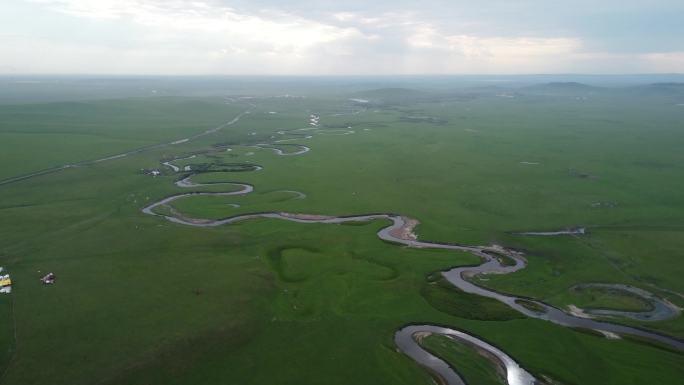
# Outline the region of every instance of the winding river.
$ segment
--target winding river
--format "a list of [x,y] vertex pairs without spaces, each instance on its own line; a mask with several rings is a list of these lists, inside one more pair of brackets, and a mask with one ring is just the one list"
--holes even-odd
[[681,311],[677,306],[667,301],[644,289],[622,284],[592,283],[575,285],[571,290],[594,289],[623,292],[637,297],[650,305],[651,309],[646,311],[626,311],[607,309],[582,309],[584,313],[597,316],[618,317],[624,317],[641,321],[660,321],[670,319],[679,316]]
[[273,145],[267,144],[258,144],[251,147],[253,147],[261,149],[265,149],[274,151],[277,155],[284,156],[294,156],[303,154],[310,151],[310,148],[307,146],[296,144],[278,144],[279,147],[293,147],[298,149],[293,152],[285,152],[281,149]]
[[[498,292],[475,284],[469,278],[484,274],[509,274],[525,268],[526,261],[521,253],[498,246],[474,246],[418,240],[413,231],[419,221],[394,213],[375,213],[346,216],[335,216],[280,212],[261,212],[238,215],[216,220],[184,217],[171,209],[171,216],[154,210],[176,200],[199,195],[227,196],[248,194],[254,190],[253,186],[244,183],[228,182],[199,184],[191,181],[192,175],[176,182],[177,187],[194,188],[219,184],[235,186],[237,190],[229,192],[204,192],[200,191],[177,194],[163,199],[142,209],[143,213],[163,218],[178,224],[199,227],[213,227],[233,224],[254,219],[277,219],[300,223],[321,224],[335,224],[384,220],[391,223],[378,231],[377,236],[382,240],[412,248],[441,249],[467,252],[479,257],[483,263],[476,266],[456,267],[441,273],[450,283],[465,292],[494,299],[529,317],[544,320],[566,327],[593,330],[604,334],[639,337],[665,345],[684,353],[684,341],[676,338],[638,328],[572,315],[552,306],[536,300]],[[410,325],[396,331],[394,340],[399,349],[448,385],[465,385],[463,378],[444,361],[428,352],[420,346],[419,339],[426,334],[440,334],[457,342],[469,345],[485,353],[505,376],[509,385],[533,385],[536,379],[504,352],[483,340],[465,332],[434,325]],[[288,153],[266,144],[258,144],[260,148],[272,149],[277,155],[298,155],[309,151],[309,147],[298,145],[300,151]],[[569,235],[570,230],[548,233],[529,233],[525,235]],[[515,263],[503,265],[496,255],[504,255]]]
[[[109,161],[124,158],[128,156],[138,154],[147,151],[159,149],[184,143],[215,133],[240,121],[242,117],[251,111],[245,110],[232,119],[218,126],[188,137],[168,142],[156,144],[101,158],[93,160],[87,160],[58,166],[46,169],[23,175],[12,177],[6,179],[0,180],[0,185],[4,185],[14,183],[28,179],[57,172],[76,167],[82,167]],[[172,165],[164,163],[167,166],[177,171]]]
[[512,358],[496,347],[478,338],[463,332],[448,328],[432,325],[408,325],[395,333],[395,343],[402,352],[427,369],[445,383],[451,385],[466,385],[466,381],[445,362],[437,358],[421,347],[419,341],[424,337],[431,334],[438,334],[460,343],[470,346],[481,352],[490,359],[500,372],[505,373],[506,380],[509,385],[535,385],[536,379],[526,371]]

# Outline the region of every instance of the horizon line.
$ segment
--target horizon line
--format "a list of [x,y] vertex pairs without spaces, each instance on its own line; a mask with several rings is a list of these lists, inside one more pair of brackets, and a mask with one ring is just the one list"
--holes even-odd
[[633,76],[684,76],[684,72],[661,72],[639,73],[612,73],[608,74],[596,73],[541,73],[507,74],[463,73],[459,74],[455,73],[441,73],[429,74],[425,73],[405,74],[222,74],[218,73],[208,74],[170,74],[148,73],[43,73],[4,73],[0,72],[0,77],[23,76],[42,76],[65,77],[70,76],[93,77],[282,77],[280,78],[291,77],[322,78],[329,77],[349,78],[360,77],[483,77],[487,76],[500,77],[552,76],[595,76],[610,77]]

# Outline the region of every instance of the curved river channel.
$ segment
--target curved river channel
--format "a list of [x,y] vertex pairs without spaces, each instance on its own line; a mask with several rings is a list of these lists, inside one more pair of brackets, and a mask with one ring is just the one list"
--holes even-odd
[[[507,274],[521,270],[527,265],[522,253],[497,246],[475,246],[423,241],[418,240],[412,231],[419,221],[398,214],[390,213],[376,213],[346,216],[332,216],[279,212],[250,213],[216,220],[189,218],[171,209],[169,204],[176,200],[199,195],[227,196],[248,194],[255,189],[252,185],[234,182],[210,183],[204,184],[191,182],[191,174],[176,182],[177,187],[194,188],[206,186],[227,185],[238,187],[234,192],[208,192],[196,191],[169,196],[142,209],[143,213],[164,218],[177,224],[200,227],[213,227],[227,225],[259,218],[276,219],[300,223],[323,224],[333,224],[387,220],[391,223],[377,232],[378,238],[392,243],[414,248],[443,249],[467,252],[479,257],[482,262],[479,266],[456,267],[441,273],[450,283],[465,292],[497,300],[528,317],[544,320],[566,327],[592,330],[608,335],[633,336],[662,344],[684,353],[684,340],[633,327],[571,315],[555,307],[536,300],[497,292],[475,284],[468,279],[483,274]],[[394,337],[397,347],[405,354],[427,369],[443,383],[450,385],[466,385],[465,380],[449,365],[420,346],[420,338],[430,334],[438,334],[472,347],[490,360],[504,376],[509,385],[532,385],[538,381],[503,351],[479,338],[461,331],[434,325],[409,325],[397,331]],[[310,148],[296,144],[301,150],[290,154],[274,149],[277,155],[297,155],[306,153]],[[503,265],[497,256],[503,255],[515,263]],[[154,210],[161,207],[170,208],[171,216]],[[259,143],[262,148],[267,146]]]
[[649,305],[652,309],[645,311],[622,311],[606,309],[583,309],[584,313],[592,315],[614,317],[612,316],[624,317],[642,321],[658,321],[670,319],[679,316],[681,311],[677,306],[657,296],[650,292],[640,288],[622,284],[590,283],[575,285],[571,290],[593,289],[597,289],[609,292],[613,291],[620,292],[637,297]]

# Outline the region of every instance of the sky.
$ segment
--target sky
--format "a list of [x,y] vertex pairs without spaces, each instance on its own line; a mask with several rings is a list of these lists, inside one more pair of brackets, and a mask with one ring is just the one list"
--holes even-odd
[[606,74],[663,73],[684,73],[684,0],[426,0],[418,1],[396,0],[100,0],[0,0],[0,74],[34,74],[299,75],[504,74],[577,73]]

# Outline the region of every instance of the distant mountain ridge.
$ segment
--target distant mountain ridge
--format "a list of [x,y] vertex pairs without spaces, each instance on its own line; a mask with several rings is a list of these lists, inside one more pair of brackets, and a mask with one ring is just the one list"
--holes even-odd
[[612,98],[624,96],[637,97],[643,97],[663,99],[663,102],[684,102],[684,82],[663,82],[638,85],[608,86],[600,86],[577,82],[548,82],[518,87],[506,87],[498,85],[493,85],[471,88],[460,88],[449,90],[431,91],[397,87],[389,87],[365,90],[349,94],[349,98],[363,100],[367,103],[380,106],[401,105],[424,102],[451,101],[462,101],[485,97],[497,96],[501,94],[533,97],[540,96],[580,99],[589,97],[604,98]]
[[545,93],[558,93],[597,92],[606,90],[606,88],[594,86],[577,82],[550,82],[541,84],[524,87],[520,91],[529,91]]

